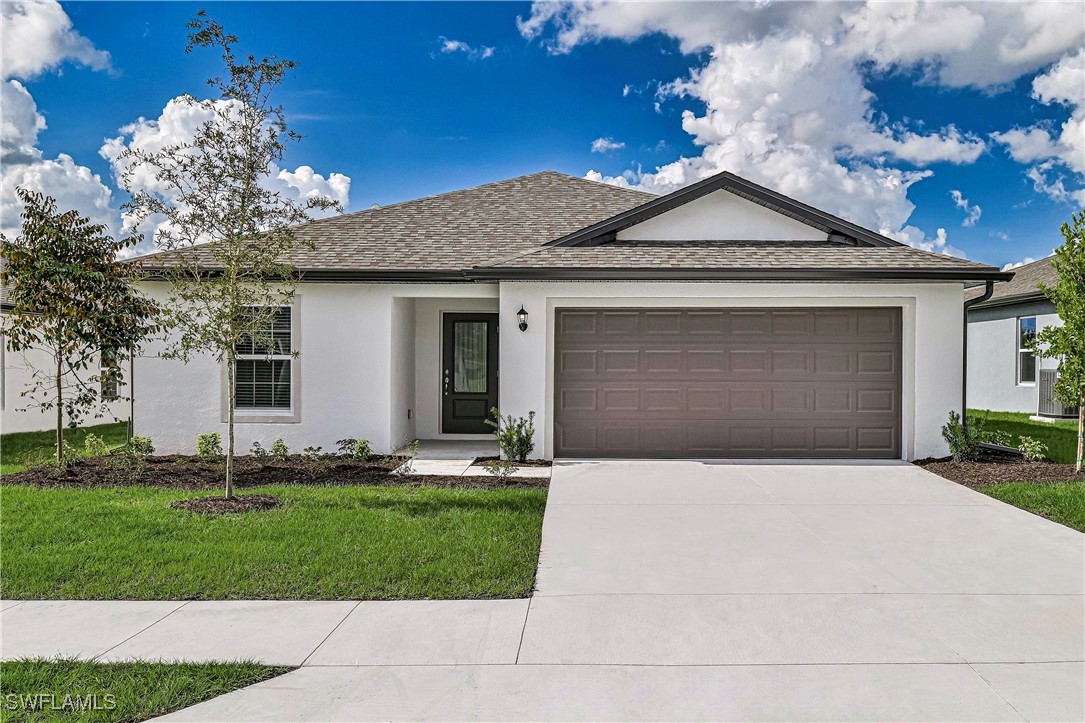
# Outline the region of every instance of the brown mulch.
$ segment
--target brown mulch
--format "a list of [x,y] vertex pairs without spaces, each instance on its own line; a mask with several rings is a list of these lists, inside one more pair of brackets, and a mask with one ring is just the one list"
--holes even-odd
[[[503,488],[546,487],[549,480],[512,478],[504,481],[492,476],[397,475],[392,473],[404,460],[391,457],[379,457],[364,462],[345,458],[327,458],[316,461],[295,456],[285,461],[263,460],[244,456],[236,458],[235,487],[241,489],[267,485],[344,486],[365,485],[415,487],[419,486]],[[149,456],[142,474],[133,480],[116,467],[108,457],[80,459],[65,469],[42,465],[0,477],[0,485],[29,485],[43,487],[79,487],[94,488],[144,486],[192,490],[221,490],[224,484],[224,463],[204,462],[191,455]]]
[[261,494],[249,494],[247,495],[236,495],[230,498],[219,496],[203,497],[183,500],[170,504],[171,507],[195,513],[212,515],[217,514],[228,514],[268,510],[278,507],[283,503],[276,496]]
[[[512,463],[519,467],[551,467],[553,463],[549,460],[537,459],[531,459],[521,462],[517,461]],[[487,463],[501,460],[498,456],[477,457],[471,466],[485,466]]]
[[1057,463],[1052,461],[1028,462],[1021,460],[992,460],[973,462],[955,462],[948,458],[932,459],[915,460],[914,464],[950,480],[971,488],[1010,482],[1027,482],[1046,483],[1072,481],[1085,483],[1085,473],[1075,474],[1074,465]]

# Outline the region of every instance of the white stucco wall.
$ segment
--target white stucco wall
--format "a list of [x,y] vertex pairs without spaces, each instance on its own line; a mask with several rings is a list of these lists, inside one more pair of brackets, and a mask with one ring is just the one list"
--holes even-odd
[[[971,322],[968,326],[968,404],[970,408],[998,411],[1025,412],[1036,415],[1038,408],[1038,384],[1017,384],[1017,334],[1018,316],[1010,309],[1006,318]],[[1036,314],[1038,330],[1051,325],[1061,325],[1061,319],[1055,314]],[[1040,358],[1037,369],[1058,368],[1057,360]]]
[[[236,446],[244,454],[256,439],[266,446],[281,437],[294,452],[308,446],[321,446],[330,452],[343,437],[367,437],[376,451],[387,451],[406,436],[433,437],[438,417],[439,310],[496,310],[497,286],[478,284],[302,284],[297,288],[297,345],[300,382],[297,393],[300,406],[297,422],[237,423]],[[163,347],[162,341],[149,346],[135,366],[135,433],[152,437],[159,453],[191,453],[197,433],[217,431],[225,436],[226,426],[222,421],[222,375],[220,365],[210,356],[195,357],[188,364],[156,357]],[[168,289],[162,284],[146,283],[143,288],[154,297],[164,299]],[[422,366],[433,366],[424,376],[433,382],[421,392]]]
[[[51,373],[53,366],[52,357],[45,350],[35,349],[19,352],[13,352],[7,349],[2,335],[0,335],[0,364],[2,370],[0,377],[0,432],[7,433],[49,430],[56,429],[56,411],[37,408],[31,398],[21,396],[33,379],[33,369]],[[92,414],[82,418],[80,425],[85,426],[127,420],[129,416],[129,402],[119,400],[108,404],[104,416],[96,417]],[[90,369],[84,373],[85,377],[96,375],[98,370]],[[124,382],[128,383],[128,364],[124,365]],[[127,395],[127,387],[121,386],[121,395]]]
[[[614,282],[504,282],[500,290],[501,348],[501,406],[503,413],[524,416],[530,411],[536,411],[536,450],[551,458],[554,446],[551,418],[553,407],[553,358],[555,309],[563,307],[594,306],[806,307],[811,306],[901,306],[903,318],[903,402],[902,449],[906,459],[943,455],[947,450],[939,432],[950,411],[959,408],[961,397],[963,288],[961,284],[818,284]],[[519,332],[514,315],[521,303],[530,314],[528,331]]]
[[724,190],[718,190],[617,233],[619,240],[810,240],[826,241],[827,233]]

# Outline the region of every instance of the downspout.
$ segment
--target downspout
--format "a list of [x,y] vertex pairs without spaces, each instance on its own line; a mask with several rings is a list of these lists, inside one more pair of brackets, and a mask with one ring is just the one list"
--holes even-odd
[[961,415],[961,422],[965,425],[967,405],[968,333],[968,311],[973,306],[991,298],[994,290],[994,280],[987,280],[984,293],[980,296],[964,302],[963,327],[962,339],[963,343],[962,356],[962,382]]

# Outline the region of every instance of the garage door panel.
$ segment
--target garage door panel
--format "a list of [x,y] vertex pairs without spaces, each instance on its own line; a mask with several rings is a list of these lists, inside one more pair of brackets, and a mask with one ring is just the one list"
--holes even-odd
[[901,325],[899,308],[778,310],[631,309],[558,310],[556,325],[555,434],[557,456],[815,456],[900,457]]

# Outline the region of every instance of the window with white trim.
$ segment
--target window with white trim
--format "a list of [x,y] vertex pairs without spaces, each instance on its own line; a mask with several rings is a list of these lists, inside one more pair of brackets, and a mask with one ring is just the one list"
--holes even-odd
[[100,394],[103,401],[114,401],[119,399],[120,376],[121,372],[116,352],[109,350],[104,350],[101,355],[100,372]]
[[1017,322],[1016,348],[1017,358],[1017,384],[1035,384],[1037,375],[1037,362],[1035,354],[1027,348],[1027,343],[1035,337],[1037,331],[1035,315],[1026,317],[1018,317]]
[[246,410],[289,411],[292,407],[292,367],[294,363],[292,335],[292,311],[290,306],[279,307],[273,314],[262,314],[261,325],[254,338],[247,339],[236,346],[235,393],[235,409]]

